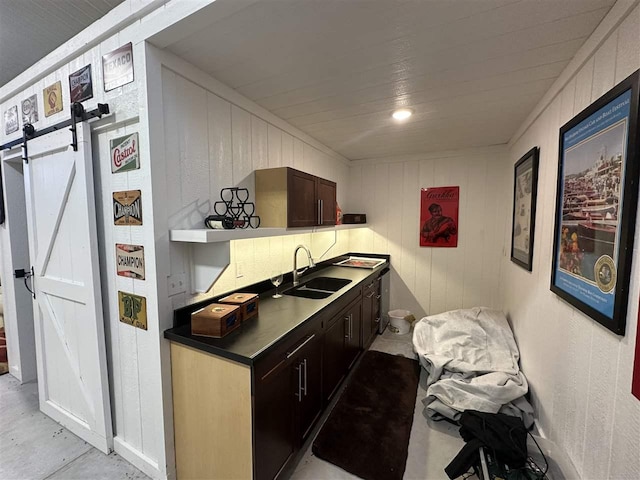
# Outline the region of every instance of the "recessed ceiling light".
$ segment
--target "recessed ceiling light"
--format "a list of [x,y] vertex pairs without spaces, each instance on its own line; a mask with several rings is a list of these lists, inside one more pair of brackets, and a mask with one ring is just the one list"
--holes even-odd
[[397,120],[405,120],[409,118],[412,114],[412,110],[408,109],[399,109],[395,111],[394,111],[392,115],[393,118]]

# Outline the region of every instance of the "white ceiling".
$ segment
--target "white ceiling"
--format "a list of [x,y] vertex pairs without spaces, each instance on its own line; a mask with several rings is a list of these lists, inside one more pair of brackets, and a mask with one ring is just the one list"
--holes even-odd
[[[170,50],[348,158],[357,159],[428,152],[506,143],[611,7],[615,0],[260,0],[200,30],[169,46]],[[390,119],[391,110],[400,106],[413,108],[415,115],[401,126]],[[217,0],[220,9],[231,0]]]
[[124,0],[0,0],[0,86],[4,85],[59,46],[91,24]]

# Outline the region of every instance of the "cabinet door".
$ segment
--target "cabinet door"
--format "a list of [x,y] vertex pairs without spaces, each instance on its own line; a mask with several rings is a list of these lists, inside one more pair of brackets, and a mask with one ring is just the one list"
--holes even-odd
[[348,370],[352,365],[358,356],[361,350],[362,320],[362,303],[360,297],[357,302],[352,305],[349,310],[349,320],[347,326],[347,330],[345,334],[345,346],[346,364]]
[[336,183],[320,178],[318,178],[318,207],[320,211],[319,217],[320,219],[319,225],[336,225]]
[[254,475],[257,480],[273,479],[294,453],[296,448],[294,401],[294,378],[297,382],[297,375],[294,375],[294,364],[286,361],[280,366],[276,367],[261,379],[255,379],[254,417],[255,453]]
[[338,315],[331,321],[324,335],[323,370],[323,389],[324,395],[327,401],[331,399],[336,389],[346,374],[345,356],[344,352],[345,344],[345,334],[347,331],[348,313]]
[[297,405],[297,433],[298,447],[302,445],[322,411],[322,344],[321,340],[314,335],[311,335],[304,346],[299,352],[295,362],[296,382],[296,390],[295,394]]
[[288,227],[296,227],[313,226],[318,224],[317,191],[317,177],[306,173],[291,169],[288,169],[288,188],[287,197]]
[[373,282],[363,289],[362,308],[362,348],[364,349],[368,348],[373,339],[374,332],[377,324],[375,322],[376,309],[373,304],[377,301],[375,297],[375,282]]

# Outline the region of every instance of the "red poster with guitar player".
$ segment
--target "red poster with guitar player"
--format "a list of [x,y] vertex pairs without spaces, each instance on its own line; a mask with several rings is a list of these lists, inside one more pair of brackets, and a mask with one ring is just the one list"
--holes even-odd
[[635,357],[633,373],[632,382],[632,394],[640,400],[640,307],[639,305],[638,320],[638,324],[636,338],[635,353]]
[[422,189],[421,194],[420,235],[420,246],[433,247],[457,247],[458,231],[459,191],[459,186],[451,186],[449,187],[442,187]]

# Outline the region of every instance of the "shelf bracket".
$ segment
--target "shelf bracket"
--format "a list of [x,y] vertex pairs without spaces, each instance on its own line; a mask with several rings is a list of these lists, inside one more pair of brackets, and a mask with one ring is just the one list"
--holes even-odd
[[218,279],[230,264],[230,241],[202,244],[192,244],[190,249],[191,293],[205,293],[209,291]]

